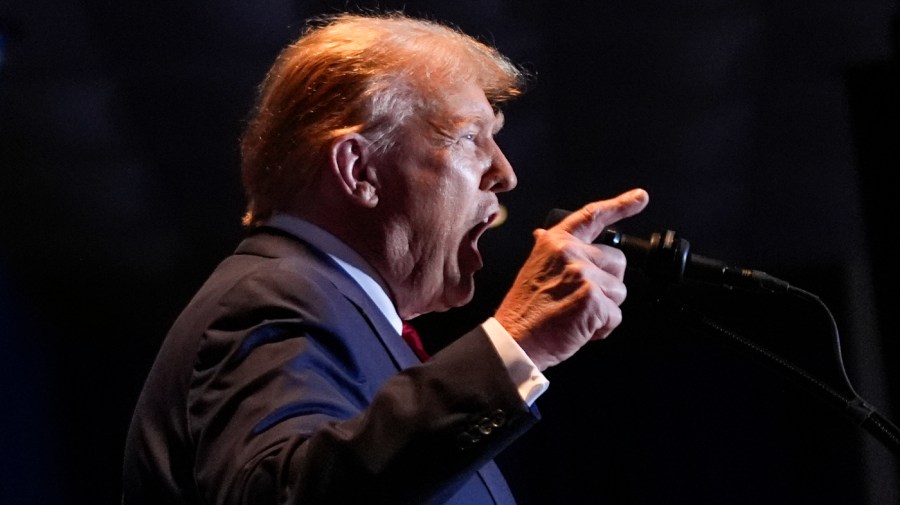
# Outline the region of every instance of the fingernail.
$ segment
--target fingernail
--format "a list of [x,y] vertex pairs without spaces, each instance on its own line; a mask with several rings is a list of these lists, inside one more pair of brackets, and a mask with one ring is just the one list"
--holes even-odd
[[635,200],[642,200],[646,199],[649,195],[643,188],[637,188],[630,191],[629,194],[630,197]]

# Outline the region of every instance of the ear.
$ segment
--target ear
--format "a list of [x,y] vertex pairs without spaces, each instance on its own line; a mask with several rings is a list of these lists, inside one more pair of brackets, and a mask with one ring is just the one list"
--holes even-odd
[[344,193],[359,204],[368,207],[373,207],[378,204],[380,186],[378,182],[376,167],[372,164],[371,145],[366,138],[356,133],[349,133],[340,136],[333,140],[329,151],[331,169]]

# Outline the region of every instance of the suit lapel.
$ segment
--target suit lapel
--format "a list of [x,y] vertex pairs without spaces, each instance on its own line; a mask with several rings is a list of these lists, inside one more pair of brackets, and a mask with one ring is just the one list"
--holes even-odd
[[330,257],[312,245],[291,234],[275,228],[261,227],[243,241],[236,250],[236,254],[252,254],[274,258],[303,257],[320,265],[319,272],[334,285],[337,290],[357,307],[391,357],[398,370],[422,363],[371,299],[346,271]]
[[332,268],[328,269],[326,275],[336,288],[358,308],[393,359],[398,369],[402,369],[422,363],[409,346],[396,331],[384,315],[356,282],[338,265],[327,257]]

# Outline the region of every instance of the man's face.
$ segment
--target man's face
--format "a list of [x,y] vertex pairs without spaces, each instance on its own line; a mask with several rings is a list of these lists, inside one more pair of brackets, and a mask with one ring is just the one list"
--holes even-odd
[[482,267],[482,258],[478,248],[478,239],[498,216],[499,208],[497,193],[510,190],[516,186],[515,173],[493,138],[502,126],[503,117],[494,113],[480,88],[472,84],[465,84],[438,97],[433,114],[412,119],[404,126],[396,152],[390,159],[396,163],[397,177],[391,174],[384,195],[389,199],[392,213],[396,218],[388,232],[388,256],[394,263],[388,266],[391,284],[402,317],[407,319],[426,312],[441,311],[470,302],[474,293],[474,273]]

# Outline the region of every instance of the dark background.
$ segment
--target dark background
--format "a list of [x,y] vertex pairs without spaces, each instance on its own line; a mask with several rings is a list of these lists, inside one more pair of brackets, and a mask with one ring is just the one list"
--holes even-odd
[[238,242],[243,201],[238,179],[237,140],[256,87],[278,50],[300,33],[305,18],[357,6],[394,8],[452,23],[494,44],[537,76],[526,95],[509,107],[500,142],[519,174],[519,189],[503,197],[510,219],[481,240],[486,263],[475,300],[466,308],[420,318],[436,346],[490,315],[531,246],[531,233],[551,207],[571,208],[640,185],[652,195],[648,210],[621,226],[636,236],[673,229],[699,253],[768,272],[818,296],[835,317],[842,359],[834,357],[834,332],[824,311],[809,300],[688,285],[658,288],[639,272],[630,272],[625,324],[612,336],[548,372],[552,385],[539,404],[545,419],[500,458],[522,504],[900,504],[900,457],[803,380],[732,338],[692,322],[694,311],[712,317],[740,338],[803,368],[809,376],[842,392],[841,364],[857,393],[888,419],[900,418],[900,346],[896,318],[896,179],[900,161],[898,2],[886,0],[748,0],[528,2],[510,0],[393,2],[185,1],[148,2],[5,0],[0,5],[0,171],[0,504],[117,504],[123,440],[140,386],[168,326],[210,270]]

